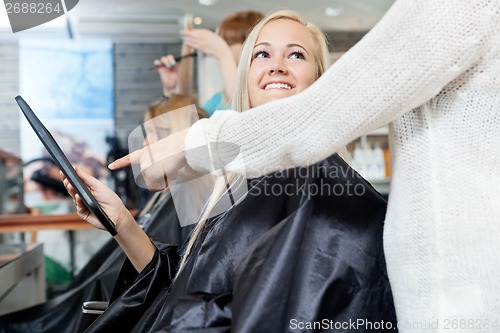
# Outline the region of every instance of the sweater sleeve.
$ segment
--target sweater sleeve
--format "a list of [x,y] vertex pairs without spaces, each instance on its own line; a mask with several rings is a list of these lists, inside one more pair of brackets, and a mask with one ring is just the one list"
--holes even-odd
[[[228,162],[235,152],[224,148],[236,145],[240,150],[245,164],[226,163],[227,170],[252,177],[289,167],[306,165],[324,159],[359,136],[390,122],[435,97],[443,87],[469,68],[479,59],[487,47],[488,39],[493,33],[493,21],[498,14],[499,4],[492,0],[463,1],[447,0],[398,0],[375,27],[357,44],[332,66],[310,87],[300,94],[263,105],[241,113],[230,111],[217,113],[210,119],[200,121],[189,130],[185,143],[185,150],[210,142],[227,142],[235,145],[217,145],[211,156],[218,160]],[[191,157],[187,154],[188,164],[197,171],[209,170],[214,167],[205,159]]]

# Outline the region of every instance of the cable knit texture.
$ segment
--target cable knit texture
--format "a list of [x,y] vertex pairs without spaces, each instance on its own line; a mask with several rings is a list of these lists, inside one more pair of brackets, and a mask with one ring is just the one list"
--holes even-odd
[[[500,332],[500,50],[500,0],[398,0],[379,23],[354,47],[331,67],[319,80],[303,93],[264,105],[243,113],[217,112],[211,119],[199,121],[188,133],[186,149],[200,144],[200,140],[234,143],[240,147],[245,161],[245,170],[239,165],[227,165],[230,171],[254,176],[286,167],[306,165],[325,158],[357,137],[388,123],[393,175],[384,235],[386,257],[401,332]],[[208,161],[187,156],[189,164],[197,170],[210,169]],[[222,146],[212,154],[223,161],[226,153]]]

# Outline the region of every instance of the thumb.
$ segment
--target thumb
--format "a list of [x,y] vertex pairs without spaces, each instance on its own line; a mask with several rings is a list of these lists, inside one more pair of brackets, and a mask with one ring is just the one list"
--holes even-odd
[[86,186],[90,188],[91,189],[96,188],[100,183],[97,179],[79,167],[77,166],[76,165],[75,170],[80,178],[82,179]]

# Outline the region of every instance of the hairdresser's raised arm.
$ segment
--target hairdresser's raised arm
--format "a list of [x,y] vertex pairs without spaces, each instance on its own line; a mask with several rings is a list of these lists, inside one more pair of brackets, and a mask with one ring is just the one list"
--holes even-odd
[[224,83],[224,93],[227,100],[232,96],[235,79],[237,65],[234,59],[230,48],[224,39],[216,33],[206,29],[194,29],[188,30],[182,32],[185,44],[190,46],[203,53],[212,56],[216,58],[219,64]]
[[[269,172],[288,167],[304,165],[324,159],[359,136],[395,120],[411,110],[427,102],[438,94],[442,88],[469,68],[484,54],[486,45],[494,34],[490,33],[499,4],[492,1],[471,2],[457,6],[456,0],[398,0],[376,26],[307,90],[297,95],[267,104],[243,113],[229,112],[217,112],[209,119],[200,121],[193,125],[186,138],[185,149],[189,150],[205,141],[231,142],[240,147],[245,164],[228,165],[229,171],[240,173],[246,172],[248,176],[256,175],[263,171]],[[211,170],[211,161],[188,156],[188,164],[197,171]],[[215,159],[225,160],[226,152],[222,149],[212,152]]]

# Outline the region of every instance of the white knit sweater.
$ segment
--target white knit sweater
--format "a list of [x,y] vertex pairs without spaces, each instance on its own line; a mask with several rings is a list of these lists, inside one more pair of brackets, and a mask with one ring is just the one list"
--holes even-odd
[[[197,122],[188,133],[185,144],[186,151],[200,145],[203,140],[235,143],[240,147],[245,159],[245,169],[235,164],[227,167],[232,171],[253,176],[285,167],[305,165],[325,158],[354,139],[389,122],[393,172],[384,238],[387,263],[401,332],[500,332],[500,0],[398,0],[379,23],[354,47],[336,63],[312,86],[303,93],[264,105],[243,113],[218,112],[210,119]],[[188,156],[188,162],[195,170],[211,169],[210,162]],[[221,148],[213,154],[221,158],[227,153]]]

